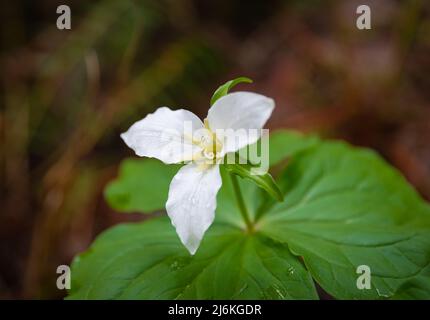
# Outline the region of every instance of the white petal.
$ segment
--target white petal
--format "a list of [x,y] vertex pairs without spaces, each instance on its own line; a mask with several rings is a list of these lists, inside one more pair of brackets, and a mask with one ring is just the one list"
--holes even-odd
[[216,208],[216,195],[222,184],[222,181],[218,165],[215,165],[205,170],[200,168],[193,162],[182,167],[175,176],[171,182],[166,207],[167,212],[178,235],[181,241],[186,247],[191,254],[195,253],[205,232],[213,222]]
[[201,148],[192,143],[191,139],[193,132],[203,127],[202,121],[195,115],[189,111],[181,109],[173,111],[165,106],[157,109],[154,113],[148,115],[143,119],[133,124],[126,133],[121,134],[122,138],[128,146],[134,150],[137,155],[156,158],[168,164],[189,160],[193,154]]
[[[208,116],[209,125],[212,131],[216,132],[217,136],[224,136],[224,153],[236,151],[245,146],[256,142],[259,138],[261,133],[260,131],[271,115],[275,105],[273,99],[267,97],[259,94],[248,92],[234,92],[223,97],[216,101],[214,105],[209,109]],[[224,129],[224,134],[219,134]]]

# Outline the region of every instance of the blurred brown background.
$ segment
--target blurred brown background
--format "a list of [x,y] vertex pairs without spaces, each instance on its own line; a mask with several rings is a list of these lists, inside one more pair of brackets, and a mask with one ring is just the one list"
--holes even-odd
[[[66,292],[55,289],[56,266],[69,263],[75,254],[87,248],[97,233],[120,221],[141,219],[140,215],[122,215],[108,208],[103,198],[104,185],[115,177],[120,160],[133,154],[118,137],[131,124],[159,106],[184,107],[205,117],[211,95],[218,85],[236,76],[249,76],[256,82],[251,85],[241,85],[238,89],[260,92],[276,99],[277,107],[268,125],[270,129],[291,128],[306,132],[315,132],[325,137],[346,139],[354,144],[373,148],[400,170],[425,198],[430,199],[430,6],[427,0],[257,1],[141,0],[69,1],[40,0],[36,1],[2,1],[0,10],[1,40],[0,128],[1,132],[0,298],[62,298]],[[356,29],[356,7],[365,3],[372,8],[372,31]],[[70,5],[72,13],[72,31],[56,29],[56,7],[61,4]]]

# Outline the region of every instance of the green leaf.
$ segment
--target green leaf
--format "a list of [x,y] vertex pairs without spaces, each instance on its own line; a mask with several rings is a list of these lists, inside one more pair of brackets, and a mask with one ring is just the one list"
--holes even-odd
[[[285,160],[287,160],[293,155],[310,148],[318,145],[321,141],[317,136],[313,135],[305,135],[301,133],[293,131],[287,130],[278,130],[270,134],[269,162],[272,167],[279,164]],[[252,158],[250,158],[251,162],[254,162]]]
[[[270,166],[282,165],[286,161],[293,155],[321,143],[320,139],[316,136],[312,135],[305,135],[296,131],[286,130],[276,130],[278,131],[271,132],[269,142],[269,162]],[[261,140],[258,140],[255,144],[246,146],[237,152],[241,155],[246,154],[250,163],[261,163],[262,151]]]
[[262,235],[250,235],[237,228],[224,225],[214,225],[206,235],[196,255],[191,257],[180,242],[169,220],[163,216],[144,223],[119,225],[99,236],[89,251],[76,258],[72,265],[72,281],[69,299],[308,299],[317,298],[315,287],[309,274],[299,260],[290,253],[286,246],[281,245]]
[[[236,203],[226,168],[222,167],[223,186],[217,196],[217,209],[215,221],[206,234],[195,256],[190,256],[179,241],[174,229],[167,218],[155,219],[142,223],[120,225],[102,234],[88,250],[76,258],[72,266],[72,287],[69,298],[111,299],[118,298],[147,299],[273,299],[315,299],[316,293],[311,277],[328,293],[337,299],[430,299],[430,208],[400,174],[372,151],[352,147],[342,142],[324,142],[314,137],[283,131],[271,136],[271,164],[282,169],[277,177],[277,183],[284,197],[283,202],[278,202],[247,178],[239,180],[247,208],[255,222],[254,233],[247,233]],[[356,285],[358,277],[357,266],[368,265],[371,272],[371,289],[358,289]],[[138,194],[131,197],[143,197],[136,188],[130,188],[129,192]]]
[[275,199],[279,201],[283,201],[283,195],[272,176],[267,172],[258,172],[257,167],[249,163],[245,164],[235,163],[233,164],[225,164],[224,166],[230,173],[235,174],[243,178],[247,178],[256,183],[256,185],[263,189],[271,196]]
[[[344,143],[326,142],[295,155],[280,179],[280,187],[286,194],[284,203],[272,202],[263,207],[265,211],[258,223],[261,232],[272,239],[287,244],[293,253],[302,257],[308,269],[319,284],[334,297],[344,299],[369,299],[388,298],[401,293],[407,282],[416,281],[429,273],[428,268],[430,261],[430,209],[407,183],[403,177],[372,151],[352,148]],[[368,265],[371,271],[371,290],[359,290],[356,285],[358,275],[356,271],[359,265]],[[430,298],[430,282],[418,281],[421,285],[420,296]]]
[[430,265],[427,265],[427,267],[421,271],[419,275],[416,276],[402,284],[402,285],[396,293],[391,299],[396,300],[412,300],[417,299],[427,300],[429,299],[430,277]]
[[168,188],[173,177],[179,169],[179,165],[166,165],[159,161],[154,159],[127,159],[122,162],[119,173],[119,177],[107,186],[105,193],[106,200],[113,209],[123,212],[134,212],[149,213],[155,211],[164,209],[167,198]]
[[212,105],[220,98],[228,94],[229,91],[235,86],[240,83],[252,83],[252,80],[246,77],[241,77],[228,81],[219,87],[214,93],[211,99],[210,104]]

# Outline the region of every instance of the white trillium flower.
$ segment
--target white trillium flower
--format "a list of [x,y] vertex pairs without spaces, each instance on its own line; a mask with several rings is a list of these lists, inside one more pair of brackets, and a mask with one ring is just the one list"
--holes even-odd
[[166,107],[161,107],[141,120],[132,125],[127,132],[120,135],[129,147],[133,149],[138,156],[157,158],[167,164],[186,162],[177,173],[171,182],[166,206],[166,210],[180,239],[191,254],[195,253],[206,231],[213,222],[216,208],[216,196],[222,184],[219,168],[219,164],[227,153],[235,152],[249,144],[253,144],[260,138],[260,134],[246,134],[252,130],[260,132],[274,109],[274,99],[250,92],[234,92],[226,95],[217,100],[209,110],[207,118],[203,122],[193,113],[184,109],[172,110]]

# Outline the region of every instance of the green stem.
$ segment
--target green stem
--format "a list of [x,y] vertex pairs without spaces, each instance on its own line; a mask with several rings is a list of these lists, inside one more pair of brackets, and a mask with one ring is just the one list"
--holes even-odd
[[249,213],[245,204],[243,196],[241,192],[237,177],[235,174],[230,174],[232,182],[233,187],[238,205],[242,216],[246,224],[248,232],[253,230],[253,225],[249,217]]

